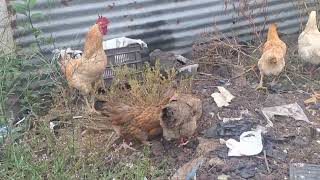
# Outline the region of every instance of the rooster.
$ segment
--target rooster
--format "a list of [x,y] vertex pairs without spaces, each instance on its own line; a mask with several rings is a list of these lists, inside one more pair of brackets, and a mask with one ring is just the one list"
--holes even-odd
[[65,54],[63,56],[61,53],[60,58],[61,70],[64,74],[69,86],[79,90],[84,96],[84,100],[90,112],[97,112],[94,108],[94,101],[95,95],[94,88],[93,84],[97,82],[100,79],[104,72],[107,64],[107,57],[103,48],[103,36],[107,34],[109,21],[106,17],[99,16],[97,20],[95,25],[90,28],[86,36],[83,55],[80,57],[73,58]]
[[263,86],[263,80],[265,75],[267,76],[272,75],[276,76],[273,80],[271,84],[271,86],[273,86],[277,77],[282,71],[285,66],[285,57],[287,49],[287,47],[285,43],[280,39],[277,32],[277,28],[276,24],[272,24],[269,28],[267,38],[267,42],[264,44],[263,53],[261,57],[258,62],[258,67],[260,71],[261,79],[260,77],[260,82],[256,89],[267,89],[267,88]]
[[[320,33],[317,26],[316,13],[315,11],[312,11],[309,16],[309,18],[305,28],[303,32],[299,35],[298,42],[298,51],[301,58],[306,62],[316,65],[320,64]],[[310,72],[312,76],[315,71],[315,65]]]

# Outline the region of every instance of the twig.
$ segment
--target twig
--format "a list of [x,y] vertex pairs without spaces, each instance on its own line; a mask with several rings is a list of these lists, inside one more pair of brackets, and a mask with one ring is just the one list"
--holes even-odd
[[255,64],[253,65],[248,69],[244,72],[237,76],[233,77],[232,77],[228,80],[236,79],[251,71],[258,65]]
[[299,89],[296,85],[285,72],[286,79],[287,78],[296,89]]
[[203,72],[199,72],[199,75],[210,76],[211,77],[215,77],[211,74]]
[[271,173],[268,162],[266,154],[266,150],[263,150],[264,158],[267,169],[268,173],[270,174]]

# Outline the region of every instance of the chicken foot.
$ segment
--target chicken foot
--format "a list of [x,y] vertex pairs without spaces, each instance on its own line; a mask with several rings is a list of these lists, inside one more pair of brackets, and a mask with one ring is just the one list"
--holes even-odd
[[182,136],[179,140],[179,144],[178,147],[182,147],[188,144],[189,142],[189,138],[183,137]]
[[118,152],[123,149],[125,150],[129,149],[133,151],[138,151],[134,148],[130,146],[133,144],[129,143],[129,144],[124,141],[122,143],[115,151]]
[[320,67],[317,67],[317,65],[312,65],[310,69],[310,77],[313,78],[315,73],[316,73],[316,70],[317,72],[320,68]]

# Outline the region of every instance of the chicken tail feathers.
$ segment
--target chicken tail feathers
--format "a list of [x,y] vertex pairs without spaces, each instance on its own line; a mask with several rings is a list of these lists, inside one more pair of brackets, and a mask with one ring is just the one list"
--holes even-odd
[[101,112],[101,114],[107,117],[107,119],[111,121],[113,125],[122,125],[132,120],[133,118],[132,113],[130,113],[131,109],[130,107],[124,104],[115,104],[104,101],[96,101],[94,107],[97,111]]
[[277,64],[278,60],[274,53],[266,52],[265,52],[262,58],[263,58],[265,62],[272,64]]

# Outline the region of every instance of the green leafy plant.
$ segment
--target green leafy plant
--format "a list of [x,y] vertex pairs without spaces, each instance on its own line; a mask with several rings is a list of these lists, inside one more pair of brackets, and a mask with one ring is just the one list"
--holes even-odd
[[16,13],[25,16],[27,19],[27,23],[23,23],[19,25],[26,29],[26,31],[31,31],[36,41],[36,46],[40,49],[38,50],[42,51],[41,47],[41,43],[45,42],[49,43],[53,41],[53,38],[51,37],[47,39],[43,37],[42,36],[43,32],[39,28],[35,27],[34,22],[38,20],[42,20],[45,19],[45,15],[41,12],[34,12],[35,6],[36,6],[38,1],[36,0],[21,0],[23,1],[15,2],[12,5]]
[[4,125],[2,124],[6,122],[6,112],[5,108],[8,98],[13,92],[14,91],[17,84],[16,82],[19,77],[21,73],[20,69],[21,65],[21,61],[13,54],[6,54],[2,52],[0,52],[0,125]]

